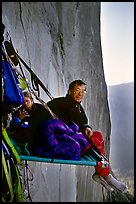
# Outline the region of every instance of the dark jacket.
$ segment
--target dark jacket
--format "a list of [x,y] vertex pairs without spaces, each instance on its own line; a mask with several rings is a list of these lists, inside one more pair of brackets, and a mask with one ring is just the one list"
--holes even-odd
[[72,99],[70,95],[67,94],[66,97],[64,97],[56,98],[48,102],[47,104],[50,108],[57,116],[57,117],[68,125],[71,125],[72,123],[73,122],[78,125],[80,129],[78,130],[81,131],[84,135],[84,130],[87,126],[91,128],[88,124],[88,120],[83,108],[81,104],[82,103],[77,103],[76,101]]
[[28,118],[30,126],[29,130],[31,133],[32,135],[35,132],[38,126],[43,120],[47,119],[51,119],[52,117],[48,110],[44,108],[44,106],[40,104],[36,103],[34,103],[31,109],[32,110],[28,110],[28,114],[31,116]]
[[[29,146],[33,146],[33,136],[37,128],[42,121],[46,119],[51,119],[52,117],[48,110],[45,109],[41,104],[35,103],[32,106],[31,110],[27,109],[24,109],[27,111],[28,115],[28,117],[26,117],[23,119],[21,121],[22,125],[24,122],[28,122],[29,126],[30,127],[25,128],[23,127],[19,124],[14,124],[14,122],[12,126],[14,130],[14,138],[16,141],[17,142],[22,143],[27,142],[31,145]],[[14,115],[13,113],[13,117],[19,117],[19,112],[17,112],[21,109],[23,109],[23,105]]]

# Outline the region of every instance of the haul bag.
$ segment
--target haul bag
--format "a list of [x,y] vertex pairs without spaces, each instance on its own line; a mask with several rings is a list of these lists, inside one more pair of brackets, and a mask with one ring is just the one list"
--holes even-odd
[[22,89],[20,87],[18,79],[13,72],[13,69],[11,65],[8,61],[4,52],[2,50],[2,65],[3,77],[4,87],[4,91],[3,102],[7,104],[17,106],[22,105],[24,101],[24,97]]

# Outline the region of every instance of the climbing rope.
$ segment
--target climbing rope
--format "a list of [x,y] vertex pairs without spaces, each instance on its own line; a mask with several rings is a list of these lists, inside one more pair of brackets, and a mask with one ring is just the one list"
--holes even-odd
[[27,202],[32,202],[32,199],[30,193],[29,181],[33,181],[33,175],[29,168],[28,163],[28,161],[22,161],[22,165],[23,169],[22,168],[23,174],[23,176],[22,180],[23,184],[23,188],[24,200]]

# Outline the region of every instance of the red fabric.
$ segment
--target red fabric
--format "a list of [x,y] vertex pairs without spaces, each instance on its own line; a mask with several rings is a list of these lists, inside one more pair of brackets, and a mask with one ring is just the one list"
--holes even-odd
[[102,135],[102,133],[97,131],[94,131],[92,137],[91,135],[91,140],[92,142],[98,149],[103,155],[104,153],[104,141]]
[[[93,143],[104,156],[104,142],[103,137],[101,132],[95,131],[94,131],[92,136],[90,137],[92,138],[90,138]],[[109,175],[110,171],[110,166],[109,166],[105,168],[100,167],[96,166],[95,168],[96,172],[100,174],[101,176],[105,177]],[[85,151],[89,149],[89,148],[93,148],[92,147],[90,143],[85,150]]]
[[[94,131],[92,136],[90,138],[92,142],[98,149],[103,155],[104,153],[104,141],[102,135],[102,133],[97,131]],[[92,148],[91,144],[88,144],[88,145],[84,151],[86,151],[91,148]]]
[[103,168],[101,167],[97,167],[96,165],[95,169],[97,173],[104,177],[108,176],[110,172],[110,166]]

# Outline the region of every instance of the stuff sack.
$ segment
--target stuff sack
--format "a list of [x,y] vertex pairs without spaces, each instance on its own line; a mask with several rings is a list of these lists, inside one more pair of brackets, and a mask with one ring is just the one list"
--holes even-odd
[[87,147],[84,151],[85,152],[89,149],[91,149],[93,147],[98,153],[98,154],[102,155],[100,154],[104,154],[104,141],[102,135],[103,134],[99,131],[93,131],[93,135],[89,138],[89,143]]
[[13,69],[11,65],[8,60],[7,61],[6,55],[2,49],[2,73],[3,71],[2,75],[3,79],[4,91],[3,102],[10,105],[18,106],[23,104],[24,102],[24,97],[22,89],[21,90],[20,85],[18,79],[13,72]]

